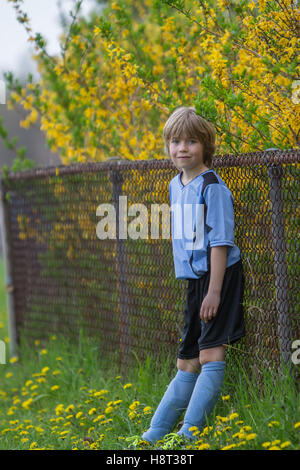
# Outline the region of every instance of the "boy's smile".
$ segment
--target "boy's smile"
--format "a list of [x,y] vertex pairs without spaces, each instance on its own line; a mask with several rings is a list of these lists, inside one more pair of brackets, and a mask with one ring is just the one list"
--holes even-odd
[[184,180],[187,182],[192,179],[196,176],[205,171],[210,169],[203,163],[203,145],[200,141],[195,138],[185,138],[182,137],[178,138],[171,138],[169,145],[169,150],[171,159],[178,170],[182,170]]

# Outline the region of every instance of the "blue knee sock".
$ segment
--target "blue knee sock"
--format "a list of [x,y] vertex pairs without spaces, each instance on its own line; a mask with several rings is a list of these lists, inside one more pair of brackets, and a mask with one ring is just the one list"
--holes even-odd
[[225,372],[225,361],[217,361],[215,362],[211,362],[205,363],[202,367],[201,373],[198,378],[185,414],[184,420],[184,424],[178,432],[179,435],[194,439],[193,431],[189,431],[189,428],[196,425],[200,431],[206,423],[206,417],[210,414],[216,403],[223,384]]
[[142,439],[154,443],[170,432],[183,411],[185,410],[188,404],[199,374],[178,370],[176,375],[169,385],[161,401],[152,418],[149,429],[142,435]]

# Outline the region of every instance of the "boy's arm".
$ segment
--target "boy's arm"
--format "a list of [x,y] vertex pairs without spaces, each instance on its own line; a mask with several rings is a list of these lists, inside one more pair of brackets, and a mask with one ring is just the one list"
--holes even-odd
[[211,248],[211,258],[210,279],[209,286],[207,294],[203,300],[200,311],[200,318],[206,322],[212,319],[216,315],[220,301],[223,281],[226,267],[227,255],[227,246],[216,246]]

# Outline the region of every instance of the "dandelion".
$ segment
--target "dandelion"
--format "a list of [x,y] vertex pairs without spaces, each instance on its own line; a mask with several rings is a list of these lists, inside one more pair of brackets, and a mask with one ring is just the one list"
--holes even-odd
[[209,449],[210,447],[210,445],[206,443],[202,443],[204,444],[200,444],[197,448],[198,450],[202,450]]
[[230,395],[225,395],[227,396],[222,396],[222,400],[225,401],[229,400],[230,399]]
[[253,429],[251,428],[253,427],[249,426],[246,425],[241,428],[243,431],[249,431]]
[[133,410],[137,409],[135,408],[141,403],[138,401],[134,401],[129,407],[129,409]]
[[224,422],[228,421],[228,418],[227,417],[223,417],[218,415],[216,416],[217,420],[219,420],[220,422]]
[[30,405],[32,402],[33,401],[32,398],[29,398],[29,399],[25,401],[22,403],[22,407],[28,410]]
[[247,441],[252,440],[256,438],[257,434],[253,433],[249,434],[245,437]]
[[9,372],[7,373],[6,373],[5,377],[8,378],[12,377],[14,375],[10,372]]
[[271,427],[275,426],[279,426],[280,423],[277,421],[270,421],[272,422],[268,423],[268,426]]
[[56,406],[55,411],[56,415],[61,415],[63,412],[64,411],[63,404],[60,404]]
[[226,446],[222,448],[220,449],[222,450],[228,450],[233,448],[236,447],[236,444],[231,444]]
[[270,446],[271,444],[271,442],[264,442],[262,445],[262,447],[266,448]]
[[91,408],[88,412],[89,415],[91,415],[95,413],[96,412],[96,408]]
[[48,353],[47,349],[42,349],[40,352],[41,355],[46,355]]
[[287,441],[283,442],[280,446],[281,448],[285,448],[289,446],[291,444],[290,441]]
[[280,440],[276,439],[278,440],[275,440],[272,442],[271,443],[272,446],[275,446],[280,443]]
[[124,385],[123,388],[126,389],[132,387],[132,384],[130,383],[128,383]]
[[235,412],[229,415],[229,420],[232,420],[239,416],[238,413]]
[[12,364],[17,362],[18,361],[18,357],[15,356],[11,358],[9,362],[12,363]]
[[143,410],[144,414],[148,414],[151,413],[151,407],[149,406],[145,406]]
[[296,429],[300,427],[300,422],[298,422],[294,424],[294,429]]
[[96,397],[100,397],[104,394],[108,393],[108,390],[104,390],[106,389],[94,392],[94,396]]
[[75,408],[73,404],[71,404],[67,406],[65,410],[68,414],[69,412],[74,410],[74,408]]
[[60,387],[57,385],[53,385],[51,388],[52,391],[55,391],[59,389]]

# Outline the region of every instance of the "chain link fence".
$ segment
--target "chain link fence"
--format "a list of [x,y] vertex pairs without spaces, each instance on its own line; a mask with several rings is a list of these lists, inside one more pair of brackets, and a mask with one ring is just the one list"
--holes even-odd
[[[169,194],[169,182],[178,172],[170,160],[129,161],[113,159],[107,162],[78,164],[33,170],[11,174],[1,182],[2,221],[11,345],[13,351],[22,337],[29,341],[46,340],[50,335],[59,333],[74,340],[82,329],[86,335],[96,337],[103,356],[114,357],[125,368],[134,354],[142,361],[149,355],[159,358],[165,354],[177,354],[183,322],[183,314],[186,298],[187,281],[175,279],[170,229]],[[292,341],[300,338],[299,315],[300,308],[299,285],[300,277],[299,254],[299,172],[300,150],[273,150],[237,155],[226,155],[215,158],[213,167],[231,190],[235,201],[235,241],[241,250],[245,277],[244,306],[247,336],[227,350],[240,354],[244,364],[250,369],[280,364],[280,360],[290,361]],[[106,222],[107,238],[100,239],[98,235]],[[158,206],[164,207],[159,216],[151,210]],[[139,215],[147,216],[147,223],[139,223]]]

